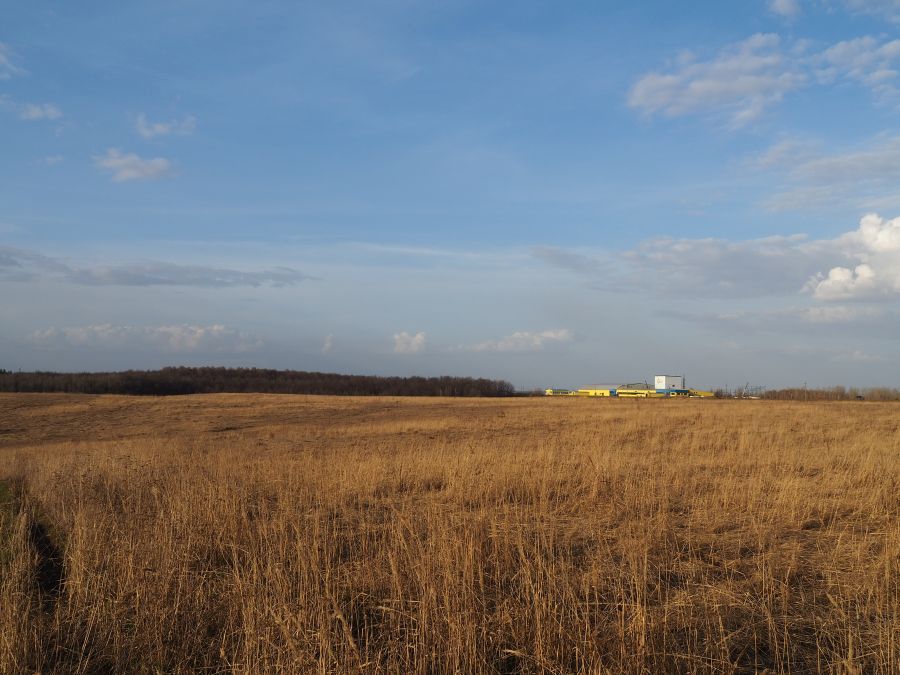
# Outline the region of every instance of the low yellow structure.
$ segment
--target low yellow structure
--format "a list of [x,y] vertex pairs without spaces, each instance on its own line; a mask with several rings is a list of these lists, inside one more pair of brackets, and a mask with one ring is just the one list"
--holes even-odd
[[576,390],[556,389],[549,389],[545,390],[545,396],[567,396],[590,397],[608,397],[615,396],[615,389],[610,389],[584,388]]
[[706,398],[714,396],[713,392],[691,389],[684,387],[684,376],[656,376],[657,388],[645,382],[626,384],[601,385],[573,390],[552,388],[544,390],[546,396],[607,397],[630,398],[699,398]]
[[633,398],[664,398],[669,396],[669,392],[660,392],[654,389],[642,388],[622,388],[616,390],[616,397]]

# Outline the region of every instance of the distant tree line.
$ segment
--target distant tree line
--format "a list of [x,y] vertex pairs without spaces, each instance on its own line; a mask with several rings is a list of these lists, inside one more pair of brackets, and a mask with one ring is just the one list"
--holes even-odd
[[834,401],[857,400],[884,401],[900,401],[900,389],[883,387],[860,388],[852,387],[837,386],[828,388],[812,388],[802,387],[775,389],[768,390],[762,387],[739,387],[735,389],[727,389],[721,388],[714,390],[715,398],[756,398],[772,400],[811,401]]
[[812,401],[843,400],[896,401],[900,400],[900,389],[883,387],[867,388],[847,388],[843,386],[817,389],[799,388],[790,388],[765,391],[761,397],[765,399],[778,400]]
[[95,394],[158,395],[177,395],[203,393],[269,393],[302,394],[485,397],[515,396],[514,386],[507,381],[465,377],[387,377],[251,368],[196,367],[170,367],[159,370],[142,371],[66,373],[50,372],[13,372],[0,369],[0,392],[65,392]]
[[718,389],[714,391],[716,398],[758,398],[772,400],[815,401],[869,400],[874,401],[900,401],[900,390],[893,388],[881,387],[863,388],[836,386],[828,388],[815,388],[799,387],[767,390],[761,387],[739,387],[733,390],[727,389]]

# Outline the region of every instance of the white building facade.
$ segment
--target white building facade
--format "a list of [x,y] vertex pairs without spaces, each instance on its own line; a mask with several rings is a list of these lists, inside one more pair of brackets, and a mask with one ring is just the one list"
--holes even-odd
[[684,379],[684,375],[655,375],[655,390],[681,390],[685,389]]

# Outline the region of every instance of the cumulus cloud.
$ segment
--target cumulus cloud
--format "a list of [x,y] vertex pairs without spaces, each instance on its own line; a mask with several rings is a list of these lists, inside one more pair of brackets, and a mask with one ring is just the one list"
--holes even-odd
[[475,344],[464,349],[477,352],[522,352],[543,350],[548,343],[569,341],[573,338],[571,331],[567,329],[553,329],[537,332],[519,331],[498,340],[491,340]]
[[394,347],[393,351],[396,353],[418,353],[424,351],[426,343],[426,333],[421,331],[413,334],[404,331],[393,335]]
[[139,135],[146,139],[151,139],[157,137],[171,135],[190,135],[196,128],[196,119],[192,116],[187,116],[180,120],[173,120],[165,122],[152,122],[148,121],[146,115],[142,113],[136,118],[135,128]]
[[629,105],[647,114],[660,113],[671,117],[715,111],[727,117],[733,126],[740,127],[759,117],[766,109],[782,100],[785,94],[804,85],[806,78],[782,52],[780,38],[773,34],[757,34],[741,42],[728,46],[712,59],[698,62],[691,54],[684,54],[669,72],[644,74],[632,87],[628,96]]
[[136,180],[155,180],[171,174],[171,166],[169,160],[162,158],[145,159],[133,153],[124,153],[116,148],[109,148],[105,154],[93,157],[94,163],[98,168],[109,171],[114,182],[122,182]]
[[846,299],[862,295],[870,295],[877,287],[875,271],[868,264],[861,264],[852,269],[841,267],[832,268],[824,278],[817,278],[812,285],[814,295],[821,299]]
[[0,80],[7,80],[13,77],[24,73],[24,71],[14,63],[14,54],[11,48],[0,41]]
[[55,105],[50,103],[36,104],[31,103],[22,105],[19,114],[19,118],[27,121],[52,120],[62,117],[62,111]]
[[769,5],[770,11],[781,16],[789,18],[799,15],[801,8],[798,0],[770,0]]
[[179,325],[143,326],[101,324],[77,327],[52,328],[36,331],[29,336],[29,340],[36,345],[51,347],[69,346],[91,348],[135,349],[179,353],[202,352],[229,353],[242,353],[256,350],[262,346],[262,340],[218,324],[204,326],[183,324]]
[[856,266],[833,266],[826,274],[813,277],[806,286],[816,298],[824,300],[842,300],[900,294],[900,217],[888,220],[876,214],[868,214],[861,219],[859,228],[840,237],[837,242],[847,255],[860,261]]
[[0,245],[0,281],[26,281],[39,278],[45,278],[83,285],[102,286],[186,286],[216,288],[231,287],[291,286],[313,278],[295,269],[287,267],[278,267],[255,271],[248,271],[196,265],[186,265],[157,261],[150,261],[103,266],[75,266],[56,258],[31,251]]

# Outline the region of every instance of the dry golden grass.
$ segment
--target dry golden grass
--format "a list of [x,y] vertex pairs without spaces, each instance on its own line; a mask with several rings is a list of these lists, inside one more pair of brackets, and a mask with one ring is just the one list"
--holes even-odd
[[550,673],[791,672],[900,673],[900,408],[896,404],[699,401],[367,399],[249,395],[220,395],[162,399],[49,395],[0,395],[0,477],[16,494],[0,510],[0,668],[3,673],[184,672]]

